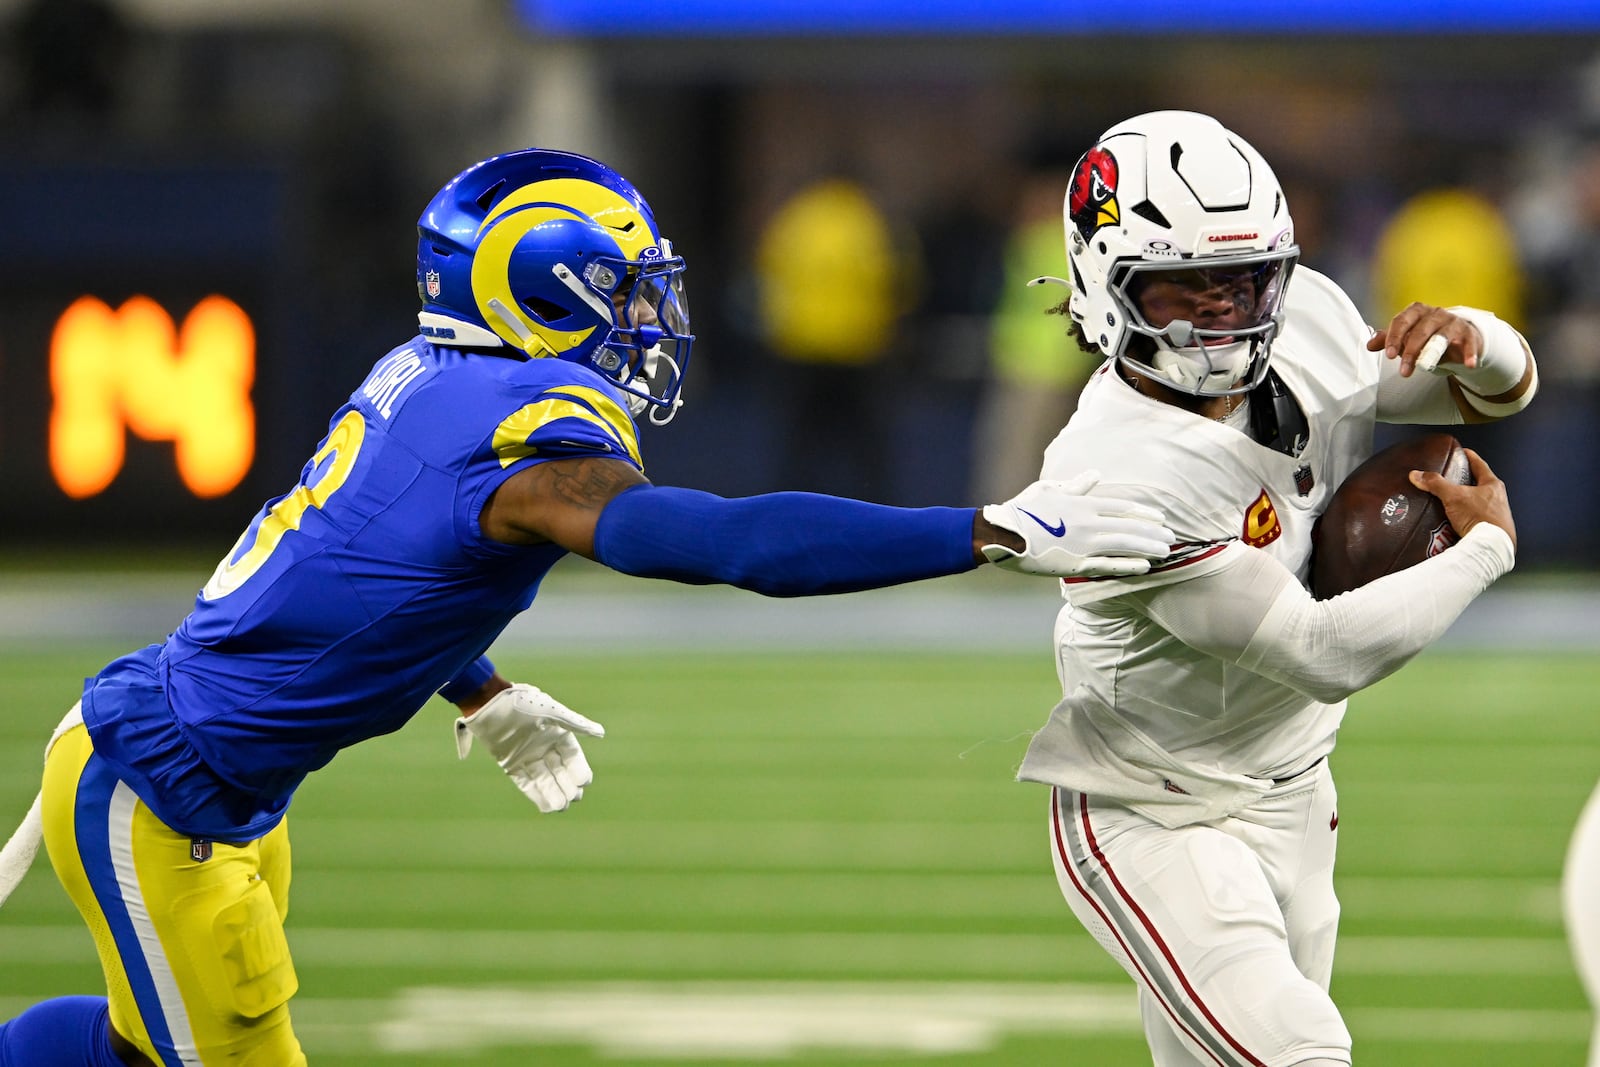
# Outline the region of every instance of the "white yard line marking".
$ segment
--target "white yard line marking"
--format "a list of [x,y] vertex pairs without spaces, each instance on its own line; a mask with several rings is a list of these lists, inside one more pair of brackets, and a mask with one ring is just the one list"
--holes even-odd
[[[297,999],[292,1003],[298,1033],[310,1051],[381,1056],[559,1045],[584,1046],[603,1056],[700,1062],[732,1058],[779,1059],[818,1052],[947,1055],[992,1051],[1010,1037],[1060,1036],[1068,1050],[1072,1036],[1095,1034],[1137,1035],[1140,1028],[1132,985],[1125,983],[742,982],[599,982],[510,988],[426,987],[406,989],[389,999]],[[1584,1045],[1590,1033],[1589,1013],[1575,1010],[1448,1010],[1405,1008],[1355,1008],[1346,1015],[1356,1037],[1437,1044]],[[0,997],[0,1018],[12,1017],[33,1002],[29,997]]]
[[[528,974],[547,961],[575,979],[619,972],[673,974],[688,969],[739,976],[841,974],[889,980],[910,973],[960,973],[988,980],[1026,980],[1063,974],[1106,982],[1120,973],[1082,934],[815,933],[629,932],[553,930],[477,930],[347,929],[291,926],[288,931],[297,964],[313,969],[452,968],[469,967],[485,975]],[[1396,975],[1568,976],[1574,971],[1564,939],[1556,934],[1542,938],[1340,937],[1336,973],[1341,976]],[[88,936],[77,926],[5,926],[0,937],[0,958],[7,967],[93,957]]]
[[[703,983],[610,983],[542,989],[410,988],[385,1005],[376,1001],[295,1003],[297,1030],[318,1050],[375,1050],[396,1054],[564,1043],[586,1045],[602,1054],[637,1059],[779,1058],[814,1051],[943,1054],[986,1052],[1013,1036],[1061,1036],[1066,1052],[1074,1035],[1139,1034],[1137,1003],[1130,984]],[[1433,1044],[1566,1045],[1581,1048],[1590,1036],[1590,1014],[1574,1010],[1449,1010],[1402,1008],[1360,1008],[1345,1014],[1358,1039],[1417,1041]]]
[[497,1045],[582,1044],[604,1055],[700,1060],[742,1057],[777,1058],[818,1051],[899,1051],[932,1054],[974,1053],[994,1048],[1009,1034],[1136,1033],[1139,1025],[1137,1003],[1131,986],[878,984],[872,983],[690,983],[682,985],[609,983],[589,988],[536,990],[413,989],[398,1000],[399,1017],[377,1028],[379,1048],[395,1052],[451,1051]]

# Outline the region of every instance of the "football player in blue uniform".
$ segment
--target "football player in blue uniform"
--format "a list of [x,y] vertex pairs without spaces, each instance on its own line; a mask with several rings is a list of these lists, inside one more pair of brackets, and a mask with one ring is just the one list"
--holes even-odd
[[570,551],[631,575],[733,585],[778,597],[838,593],[963,572],[987,560],[1027,572],[1060,575],[1141,573],[1167,552],[1170,535],[1150,509],[1087,494],[1093,480],[1035,484],[1008,503],[986,507],[902,509],[813,494],[777,493],[735,500],[646,481],[633,419],[671,420],[692,346],[683,267],[636,188],[606,165],[571,153],[529,149],[488,159],[450,180],[421,215],[417,274],[421,334],[382,357],[334,418],[293,489],[264,506],[200,591],[192,612],[167,639],[115,661],[90,680],[48,748],[41,799],[0,857],[0,900],[22,874],[41,835],[58,876],[94,935],[110,996],[51,999],[0,1027],[0,1067],[127,1063],[191,1067],[304,1064],[287,1005],[298,984],[283,931],[289,876],[286,811],[299,782],[347,746],[398,729],[437,692],[456,705],[460,755],[477,739],[543,812],[565,809],[593,779],[577,735],[601,736],[603,728],[530,685],[508,683],[484,654],[510,620],[531,604],[549,567]]

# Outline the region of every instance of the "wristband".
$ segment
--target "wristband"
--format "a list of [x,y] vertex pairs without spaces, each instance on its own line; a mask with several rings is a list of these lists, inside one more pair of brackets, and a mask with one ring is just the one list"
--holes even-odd
[[1513,389],[1522,381],[1531,358],[1523,338],[1513,327],[1490,312],[1475,308],[1458,306],[1446,309],[1474,325],[1483,341],[1476,367],[1469,368],[1459,364],[1440,364],[1438,371],[1455,378],[1469,394],[1475,394],[1479,400],[1496,397]]

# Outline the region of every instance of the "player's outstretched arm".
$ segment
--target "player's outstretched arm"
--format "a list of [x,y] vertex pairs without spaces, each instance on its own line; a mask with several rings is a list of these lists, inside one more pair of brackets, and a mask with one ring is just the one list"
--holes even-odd
[[989,561],[1029,573],[1062,576],[1140,573],[1166,554],[1171,535],[1154,511],[1128,501],[1088,495],[1095,479],[1036,483],[1012,501],[987,508],[900,508],[811,493],[777,493],[731,499],[693,490],[652,486],[626,462],[596,458],[552,461],[520,472],[506,481],[484,512],[480,523],[489,537],[514,544],[550,541],[627,574],[700,584],[723,583],[774,596],[816,595],[875,588],[962,572]]

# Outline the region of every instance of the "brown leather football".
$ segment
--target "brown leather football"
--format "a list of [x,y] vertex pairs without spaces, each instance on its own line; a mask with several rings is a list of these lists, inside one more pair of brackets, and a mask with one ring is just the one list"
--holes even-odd
[[1382,449],[1356,468],[1337,490],[1313,529],[1311,588],[1317,599],[1327,599],[1424,560],[1454,543],[1458,537],[1436,497],[1412,486],[1407,475],[1413,470],[1432,470],[1459,484],[1473,484],[1468,462],[1459,441],[1448,433],[1432,433]]

